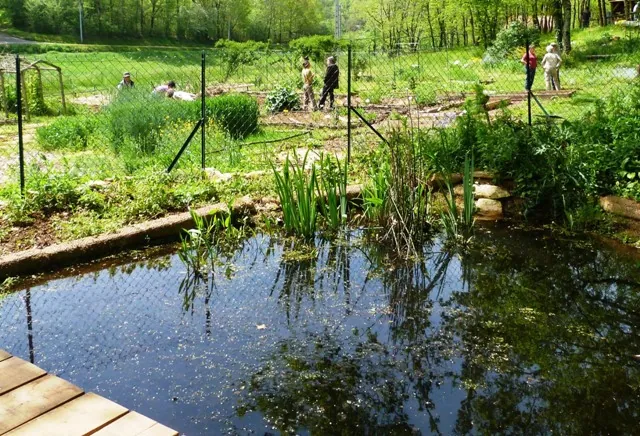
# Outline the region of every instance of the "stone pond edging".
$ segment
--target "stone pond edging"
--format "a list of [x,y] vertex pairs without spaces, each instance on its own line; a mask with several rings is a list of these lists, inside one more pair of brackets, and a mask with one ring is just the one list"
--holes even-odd
[[[10,254],[0,257],[0,284],[6,277],[21,276],[55,270],[81,262],[87,262],[118,253],[125,250],[137,248],[177,239],[182,229],[190,229],[195,226],[189,211],[176,214],[126,227],[114,233],[84,238],[39,249],[32,249]],[[477,220],[494,221],[520,215],[522,200],[511,195],[512,183],[506,181],[502,187],[491,183],[493,176],[489,173],[479,171],[474,173],[474,192]],[[247,196],[236,199],[230,209],[225,203],[219,203],[194,210],[201,217],[231,213],[234,222],[250,219],[257,215],[277,214],[280,206],[276,198],[268,197],[258,200]],[[600,198],[600,205],[607,212],[634,220],[640,221],[640,203],[628,199],[612,196],[608,196]],[[347,198],[356,204],[362,201],[362,185],[352,185],[347,187]],[[450,177],[459,204],[463,191],[461,175],[455,174]],[[441,191],[444,181],[434,178],[427,183],[436,191]]]

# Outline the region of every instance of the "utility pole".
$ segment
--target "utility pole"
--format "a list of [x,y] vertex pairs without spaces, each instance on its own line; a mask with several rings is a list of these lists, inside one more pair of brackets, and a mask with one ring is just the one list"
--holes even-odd
[[81,0],[79,0],[79,24],[80,38],[80,42],[83,43],[83,1]]
[[341,20],[341,9],[340,0],[335,0],[335,35],[334,35],[336,39],[341,39],[342,35]]

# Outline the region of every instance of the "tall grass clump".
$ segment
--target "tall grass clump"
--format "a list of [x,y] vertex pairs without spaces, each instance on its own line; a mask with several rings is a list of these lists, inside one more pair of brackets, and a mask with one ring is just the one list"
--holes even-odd
[[398,254],[405,257],[414,257],[420,254],[422,244],[425,240],[431,228],[429,217],[429,210],[431,198],[431,193],[426,183],[431,175],[420,152],[420,140],[419,133],[413,134],[408,134],[396,131],[392,133],[388,142],[390,170],[386,198],[388,202],[386,223],[388,229],[386,237],[392,240]]
[[326,224],[330,230],[334,231],[339,229],[347,221],[347,197],[346,192],[347,188],[348,164],[346,160],[342,164],[336,155],[335,161],[328,155],[322,155],[320,161],[320,176],[318,186],[318,194],[321,212]]
[[363,192],[363,206],[365,215],[367,219],[381,226],[385,225],[384,221],[387,213],[388,202],[387,195],[388,197],[390,174],[390,168],[388,160],[383,160],[370,171],[368,182],[364,185]]
[[277,192],[282,208],[284,225],[287,232],[309,239],[313,238],[316,231],[318,211],[317,205],[318,201],[316,188],[317,184],[316,166],[312,165],[308,175],[305,169],[308,152],[301,165],[294,163],[287,157],[281,173],[272,165]]
[[247,95],[241,94],[231,94],[220,96],[207,101],[207,107],[209,114],[218,125],[233,139],[241,139],[257,131],[258,127],[259,109],[258,103],[256,99]]
[[146,153],[153,152],[160,142],[159,135],[162,128],[178,121],[193,121],[199,119],[199,102],[185,102],[154,95],[146,91],[130,90],[124,90],[117,94],[116,99],[105,109],[104,114],[111,138],[116,149],[129,139],[133,141],[138,147],[140,152]]
[[472,237],[475,220],[473,216],[475,211],[473,180],[474,164],[473,156],[467,156],[464,163],[463,180],[463,208],[462,213],[460,213],[456,200],[454,191],[451,182],[450,174],[442,174],[445,185],[445,208],[440,214],[440,222],[447,238],[448,244],[468,243]]

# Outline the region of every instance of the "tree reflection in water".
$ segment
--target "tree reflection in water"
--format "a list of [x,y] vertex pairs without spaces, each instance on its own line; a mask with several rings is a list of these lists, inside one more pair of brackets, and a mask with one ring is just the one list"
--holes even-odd
[[[322,292],[342,292],[345,319],[326,323],[322,332],[291,327],[291,335],[279,341],[278,351],[267,358],[262,369],[245,382],[247,395],[243,396],[238,414],[259,410],[276,429],[289,434],[304,428],[314,434],[349,434],[492,433],[636,434],[640,411],[640,364],[631,358],[640,352],[640,264],[582,244],[533,236],[496,238],[479,233],[475,248],[460,256],[449,253],[428,254],[420,263],[390,265],[379,247],[319,244],[314,255],[301,261],[283,261],[273,288],[289,320],[296,319],[301,303]],[[365,254],[367,275],[358,288],[362,294],[370,281],[379,280],[388,305],[369,329],[340,330],[357,303],[351,260],[357,250]],[[462,393],[456,410],[447,410],[456,417],[454,427],[441,429],[441,418],[438,414],[435,391],[443,385]],[[406,407],[413,401],[417,409]]]

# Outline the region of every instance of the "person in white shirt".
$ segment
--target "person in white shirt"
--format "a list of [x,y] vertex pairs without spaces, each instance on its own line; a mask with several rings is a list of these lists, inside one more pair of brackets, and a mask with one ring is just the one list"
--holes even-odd
[[546,49],[547,52],[543,58],[541,64],[544,70],[545,81],[547,90],[561,90],[559,79],[559,69],[562,62],[562,58],[558,55],[551,44]]

